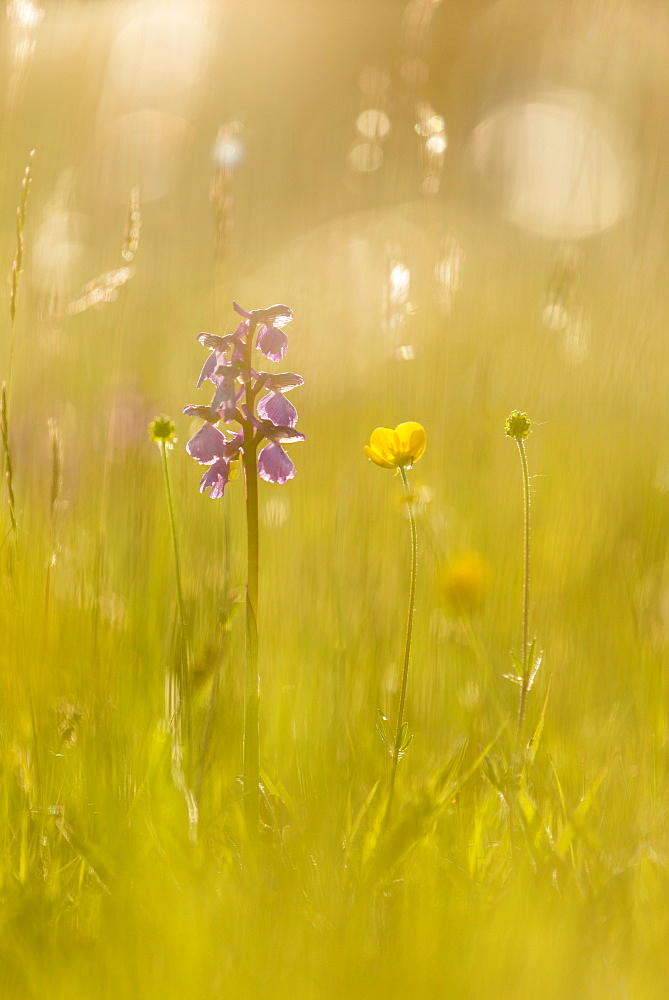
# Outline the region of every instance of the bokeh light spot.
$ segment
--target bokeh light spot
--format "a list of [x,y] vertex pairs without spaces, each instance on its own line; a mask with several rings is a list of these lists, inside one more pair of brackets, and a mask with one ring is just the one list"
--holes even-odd
[[390,130],[390,119],[383,111],[371,108],[362,112],[356,120],[356,127],[359,133],[368,139],[372,140],[385,138]]
[[355,170],[363,173],[376,171],[382,166],[384,157],[382,149],[378,144],[371,142],[356,143],[349,152],[348,157],[349,165]]
[[474,165],[499,196],[501,211],[518,225],[532,232],[559,239],[582,238],[609,228],[619,220],[627,202],[628,181],[622,156],[586,97],[579,94],[561,94],[552,99],[509,104],[481,122],[472,134],[471,147]]

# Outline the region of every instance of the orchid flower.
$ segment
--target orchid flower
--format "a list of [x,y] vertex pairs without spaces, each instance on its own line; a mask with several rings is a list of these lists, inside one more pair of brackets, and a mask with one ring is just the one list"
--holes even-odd
[[[200,490],[216,500],[222,497],[229,478],[231,462],[251,449],[256,453],[264,439],[268,443],[257,453],[257,474],[266,481],[282,485],[295,476],[295,465],[281,444],[303,440],[305,435],[295,430],[298,418],[297,409],[284,395],[304,383],[302,377],[293,373],[276,373],[257,371],[250,365],[254,347],[270,360],[281,361],[287,352],[288,339],[282,328],[293,318],[292,309],[282,304],[251,311],[245,310],[235,302],[232,307],[243,319],[233,334],[221,336],[203,332],[196,339],[211,352],[202,368],[196,384],[199,389],[208,380],[216,388],[210,404],[188,404],[183,411],[185,415],[202,418],[203,426],[187,443],[186,450],[199,464],[211,466],[201,479]],[[236,423],[242,429],[230,438],[216,425]]]

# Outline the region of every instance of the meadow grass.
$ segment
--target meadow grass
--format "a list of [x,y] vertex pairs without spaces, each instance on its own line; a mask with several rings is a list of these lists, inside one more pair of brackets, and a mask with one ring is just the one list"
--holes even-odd
[[[19,557],[4,575],[2,611],[2,964],[5,996],[282,996],[370,996],[398,989],[410,996],[662,996],[665,964],[661,944],[666,928],[666,637],[662,607],[666,505],[654,482],[654,455],[629,449],[632,430],[591,419],[575,434],[572,397],[543,404],[551,420],[532,434],[533,468],[540,475],[534,503],[533,618],[547,657],[527,706],[527,734],[536,733],[519,785],[512,771],[517,689],[502,678],[519,635],[522,588],[522,511],[517,466],[503,433],[509,386],[502,383],[487,402],[491,417],[475,451],[473,431],[459,423],[467,390],[446,374],[444,392],[423,392],[420,419],[430,431],[430,447],[414,472],[414,487],[429,486],[432,498],[416,510],[422,557],[407,700],[414,742],[397,775],[394,819],[385,835],[378,834],[388,775],[387,755],[374,729],[377,707],[397,703],[410,545],[399,481],[372,468],[362,453],[373,413],[405,416],[406,403],[385,398],[383,368],[335,424],[317,389],[305,385],[300,416],[307,433],[296,481],[283,488],[260,483],[263,833],[257,854],[247,847],[242,808],[244,510],[242,481],[232,481],[223,502],[211,502],[196,492],[198,474],[180,448],[190,429],[182,417],[172,463],[174,502],[181,527],[182,582],[192,641],[192,736],[183,748],[188,781],[198,788],[198,839],[192,843],[186,802],[174,780],[164,677],[180,661],[180,625],[169,522],[146,400],[133,416],[132,435],[108,460],[103,572],[96,569],[101,475],[99,457],[112,375],[99,379],[94,401],[82,377],[90,344],[73,328],[67,396],[77,407],[74,421],[53,391],[49,403],[63,416],[62,493],[51,513],[48,429],[21,407],[29,389],[25,374],[17,384],[14,408]],[[464,544],[483,554],[492,571],[475,604],[456,609],[443,595],[443,564]],[[138,351],[137,368],[168,405],[185,397],[180,377],[149,374]],[[444,347],[436,331],[411,372],[419,384],[432,378],[430,359]],[[187,335],[173,350],[199,364],[195,340]],[[454,347],[449,352],[457,371],[472,374]],[[134,330],[131,286],[124,312]],[[101,313],[89,322],[103,328],[114,320]],[[480,404],[470,387],[472,423]]]

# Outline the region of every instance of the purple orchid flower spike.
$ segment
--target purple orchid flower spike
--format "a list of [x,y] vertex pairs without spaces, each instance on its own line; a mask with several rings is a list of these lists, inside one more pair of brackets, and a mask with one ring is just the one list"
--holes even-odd
[[[272,361],[280,361],[287,353],[288,339],[283,329],[293,318],[292,309],[280,303],[263,309],[247,311],[234,301],[233,309],[242,318],[234,333],[220,336],[202,332],[197,339],[210,352],[198,379],[198,387],[208,380],[216,388],[210,404],[190,404],[184,408],[185,415],[202,419],[204,424],[186,445],[187,453],[201,464],[209,466],[200,480],[200,491],[215,499],[222,497],[230,476],[231,462],[241,454],[244,458],[245,476],[252,474],[272,483],[283,484],[295,477],[295,465],[282,445],[303,440],[304,436],[296,427],[298,417],[297,410],[285,397],[285,393],[303,384],[302,377],[293,373],[256,372],[251,365],[254,346]],[[241,429],[230,439],[215,425],[235,422]]]
[[[186,444],[187,453],[206,468],[200,479],[199,489],[213,500],[222,498],[230,478],[232,462],[238,457],[242,458],[246,487],[246,548],[248,569],[246,587],[246,644],[243,776],[245,821],[250,837],[256,838],[259,827],[259,781],[260,777],[258,628],[259,528],[257,478],[273,484],[283,485],[296,476],[295,465],[282,445],[303,440],[305,435],[296,429],[297,412],[284,393],[304,383],[300,375],[258,372],[253,369],[254,346],[272,361],[280,361],[287,353],[288,339],[282,328],[293,319],[292,309],[282,304],[248,312],[233,301],[233,308],[242,319],[234,334],[220,337],[204,333],[197,338],[210,353],[200,373],[198,387],[208,379],[216,388],[210,405],[190,404],[183,409],[186,415],[200,418],[205,422]],[[230,438],[216,425],[238,423],[239,430]]]

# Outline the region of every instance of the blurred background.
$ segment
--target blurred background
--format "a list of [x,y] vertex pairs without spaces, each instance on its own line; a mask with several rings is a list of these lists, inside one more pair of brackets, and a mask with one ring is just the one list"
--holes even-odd
[[[210,400],[193,386],[205,356],[196,336],[233,330],[232,298],[248,309],[285,301],[295,312],[284,369],[301,373],[306,384],[292,395],[307,441],[292,448],[298,477],[283,488],[261,483],[261,622],[264,767],[294,795],[295,822],[316,858],[338,858],[340,820],[363,802],[383,766],[374,713],[394,711],[405,609],[408,533],[398,481],[366,461],[362,449],[374,427],[417,419],[427,428],[428,449],[412,474],[419,520],[420,569],[415,648],[407,711],[416,736],[402,781],[405,799],[422,787],[462,735],[482,745],[515,710],[517,691],[502,678],[520,641],[522,496],[517,449],[503,434],[509,410],[525,410],[535,423],[527,444],[533,488],[532,629],[546,657],[529,712],[531,728],[551,687],[545,734],[568,801],[574,804],[607,765],[609,805],[597,818],[598,860],[585,874],[601,890],[651,842],[658,859],[666,846],[666,655],[669,649],[669,395],[667,385],[669,182],[669,9],[663,0],[202,0],[147,2],[9,0],[0,28],[2,114],[0,128],[0,258],[8,275],[16,248],[16,208],[30,151],[34,149],[15,333],[9,335],[10,282],[0,283],[2,378],[14,343],[10,428],[19,523],[16,546],[3,545],[0,681],[7,747],[41,746],[43,773],[26,750],[22,780],[42,804],[79,817],[79,847],[60,843],[66,866],[86,842],[114,852],[163,712],[165,665],[173,654],[174,585],[159,457],[146,429],[160,411],[175,417],[179,442],[170,456],[202,713],[220,676],[201,811],[207,843],[220,843],[240,766],[242,616],[234,611],[244,577],[243,486],[233,481],[221,503],[197,494],[200,471],[182,449],[199,424],[180,415],[183,405]],[[55,913],[73,893],[77,927],[94,940],[91,898],[64,879],[51,898]],[[179,800],[164,831],[157,819],[151,833],[167,858],[186,828]],[[477,893],[492,870],[492,835],[474,869]],[[52,500],[54,427],[62,459],[57,498]],[[80,744],[63,746],[63,717],[81,727]],[[555,995],[574,993],[555,957]]]

